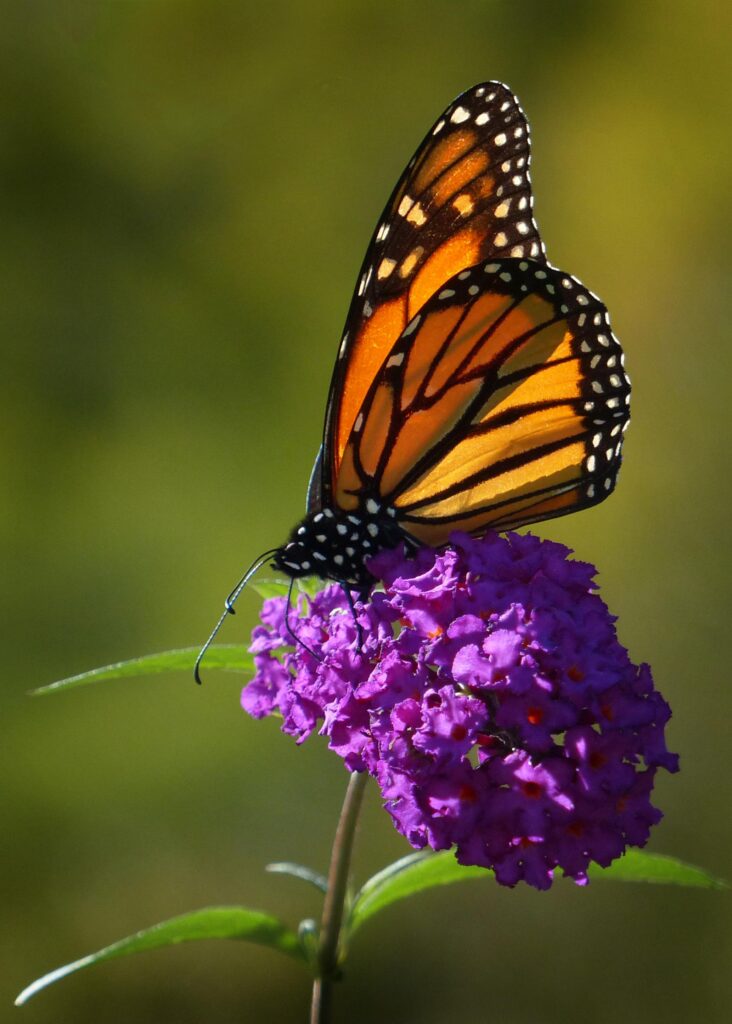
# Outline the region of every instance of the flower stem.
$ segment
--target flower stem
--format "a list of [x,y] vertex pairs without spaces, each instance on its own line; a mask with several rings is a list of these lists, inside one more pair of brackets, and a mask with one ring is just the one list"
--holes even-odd
[[337,980],[339,945],[345,899],[347,894],[350,863],[355,831],[368,774],[353,772],[350,778],[334,839],[328,876],[328,886],[324,901],[320,932],[320,941],[318,959],[319,973],[314,982],[312,995],[310,1024],[329,1024],[330,1012],[333,981]]

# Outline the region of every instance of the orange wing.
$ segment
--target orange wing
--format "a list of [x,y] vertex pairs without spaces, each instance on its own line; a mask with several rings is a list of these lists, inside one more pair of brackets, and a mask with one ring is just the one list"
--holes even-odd
[[623,431],[627,425],[630,388],[619,343],[612,334],[605,305],[575,279],[546,264],[526,259],[492,260],[458,273],[412,318],[382,365],[355,416],[335,483],[335,501],[340,508],[354,508],[364,495],[375,495],[396,510],[397,520],[404,530],[422,542],[439,546],[455,527],[478,533],[490,528],[507,529],[598,503],[613,489],[620,463]]
[[459,96],[436,122],[410,162],[392,194],[368,248],[349,313],[331,385],[324,438],[324,470],[316,466],[315,502],[331,500],[350,434],[367,393],[389,352],[416,313],[457,273],[485,259],[500,256],[544,258],[544,250],[533,216],[529,169],[529,127],[515,96],[502,83],[490,82],[476,86]]

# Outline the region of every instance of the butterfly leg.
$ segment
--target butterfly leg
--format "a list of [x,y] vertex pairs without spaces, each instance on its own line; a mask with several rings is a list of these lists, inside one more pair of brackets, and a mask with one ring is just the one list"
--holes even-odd
[[[359,648],[363,646],[363,634],[361,626],[358,620],[355,607],[349,585],[341,580],[340,585],[345,596],[351,612],[357,632],[357,640]],[[361,600],[363,600],[363,596],[359,595]]]
[[291,599],[295,580],[292,576],[288,590],[285,613],[285,624],[287,631],[293,639],[296,646],[299,645],[318,661],[322,662],[323,659],[317,654],[306,644],[301,639],[294,631],[290,623],[290,613],[292,606]]

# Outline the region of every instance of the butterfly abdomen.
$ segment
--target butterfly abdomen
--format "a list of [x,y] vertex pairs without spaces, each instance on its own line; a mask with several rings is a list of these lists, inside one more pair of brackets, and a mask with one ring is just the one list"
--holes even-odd
[[394,509],[385,507],[373,498],[366,498],[355,510],[347,512],[327,507],[306,516],[293,530],[286,544],[277,551],[273,559],[273,566],[292,578],[312,576],[348,583],[359,589],[368,589],[374,583],[374,576],[366,567],[366,561],[380,550],[396,546],[405,537],[396,520]]

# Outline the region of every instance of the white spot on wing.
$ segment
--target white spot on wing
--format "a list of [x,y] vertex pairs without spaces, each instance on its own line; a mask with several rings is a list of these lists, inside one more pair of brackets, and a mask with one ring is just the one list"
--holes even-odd
[[450,119],[452,123],[461,123],[469,119],[471,113],[464,107],[458,106],[454,111]]
[[425,223],[427,218],[419,202],[414,204],[406,215],[407,221],[419,227]]
[[396,262],[394,259],[384,258],[379,265],[377,272],[377,277],[379,280],[383,280],[391,274],[396,266]]

